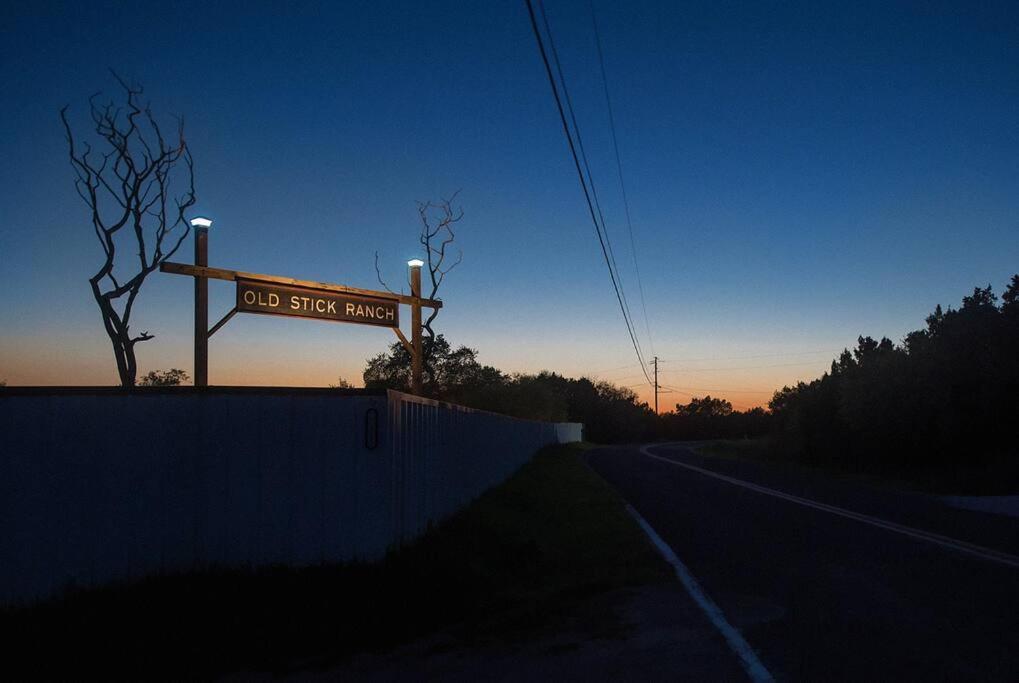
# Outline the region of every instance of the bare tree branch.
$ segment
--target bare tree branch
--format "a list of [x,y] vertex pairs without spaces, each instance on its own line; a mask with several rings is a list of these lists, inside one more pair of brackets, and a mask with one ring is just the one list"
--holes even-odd
[[[134,385],[137,372],[134,345],[154,338],[148,331],[134,336],[130,334],[130,318],[144,280],[177,251],[191,230],[184,215],[195,202],[193,159],[184,139],[182,121],[178,120],[177,139],[171,142],[165,138],[149,105],[140,103],[143,87],[129,83],[110,70],[121,89],[122,105],[101,101],[102,93],[95,93],[89,99],[89,115],[95,135],[106,150],[94,158],[91,143],[78,143],[73,133],[66,106],[59,111],[68,146],[69,161],[75,174],[74,190],[88,207],[93,230],[102,249],[103,262],[88,281],[113,347],[121,384]],[[134,244],[137,270],[121,278],[115,272],[127,266],[116,259],[118,245],[126,240]],[[185,181],[184,191],[176,198],[170,194],[171,179],[182,175]]]
[[[458,250],[457,260],[447,264],[447,249],[456,239],[454,227],[465,216],[462,207],[454,207],[453,203],[461,190],[457,190],[449,197],[436,202],[418,202],[418,210],[421,227],[418,241],[424,248],[431,290],[426,298],[437,299],[439,290],[446,275],[462,262],[462,252]],[[432,309],[423,326],[429,338],[434,340],[435,335],[432,325],[441,309]]]
[[394,290],[392,290],[384,280],[381,274],[379,262],[379,254],[377,250],[374,255],[375,265],[375,269],[377,277],[378,282],[388,291],[395,294]]

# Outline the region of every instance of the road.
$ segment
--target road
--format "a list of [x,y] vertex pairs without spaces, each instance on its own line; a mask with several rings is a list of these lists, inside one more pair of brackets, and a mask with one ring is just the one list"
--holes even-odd
[[[879,489],[804,470],[700,455],[681,445],[605,448],[589,452],[588,464],[620,492],[677,556],[777,680],[1019,680],[1019,567],[1009,563],[1019,559],[1019,519],[952,508],[932,497]],[[729,481],[687,468],[685,464],[734,479]]]

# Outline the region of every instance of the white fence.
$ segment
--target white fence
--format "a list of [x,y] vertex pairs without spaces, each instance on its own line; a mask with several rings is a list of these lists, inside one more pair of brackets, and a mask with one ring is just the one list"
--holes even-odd
[[116,580],[216,566],[249,567],[278,564],[299,565],[378,559],[390,548],[416,536],[508,476],[544,445],[579,438],[580,426],[526,421],[400,394],[331,390],[214,388],[203,392],[185,388],[149,391],[0,389],[0,603],[51,596],[69,585],[94,585]]

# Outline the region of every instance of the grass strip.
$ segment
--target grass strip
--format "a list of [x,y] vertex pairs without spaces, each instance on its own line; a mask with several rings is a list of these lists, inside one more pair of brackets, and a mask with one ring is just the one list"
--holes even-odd
[[294,568],[276,567],[255,571],[222,570],[162,577],[78,592],[29,608],[8,608],[0,612],[0,634],[8,654],[5,670],[29,677],[175,678],[208,677],[235,671],[282,672],[328,666],[356,653],[382,651],[444,629],[465,639],[500,639],[547,624],[582,599],[610,590],[668,579],[668,571],[625,510],[619,496],[580,460],[580,445],[546,448],[505,483],[493,489],[411,545],[391,553],[379,563]]

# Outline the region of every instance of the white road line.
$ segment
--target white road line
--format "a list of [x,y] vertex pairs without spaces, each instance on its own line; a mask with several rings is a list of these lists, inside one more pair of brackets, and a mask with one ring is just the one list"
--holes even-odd
[[773,677],[758,658],[750,645],[742,636],[726,619],[721,609],[704,591],[695,578],[670,547],[632,506],[627,503],[626,509],[632,515],[661,554],[673,567],[680,581],[690,595],[727,642],[730,648],[737,656],[751,680],[760,683],[774,681]]
[[818,510],[823,511],[957,551],[1019,569],[1019,557],[1006,553],[931,532],[921,530],[831,505],[821,503],[725,475],[706,469],[653,454],[649,450],[652,446],[645,446],[640,449],[645,456],[680,467],[760,493]]

